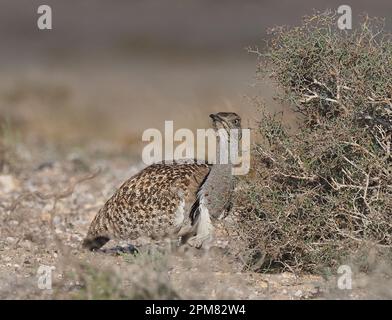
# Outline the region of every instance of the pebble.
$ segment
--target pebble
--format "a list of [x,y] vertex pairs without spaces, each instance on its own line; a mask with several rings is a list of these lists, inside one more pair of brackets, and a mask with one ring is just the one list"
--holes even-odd
[[30,250],[32,246],[32,242],[28,240],[24,240],[20,242],[20,246],[28,250]]
[[50,213],[46,212],[42,212],[44,213],[41,213],[41,219],[42,221],[46,221],[49,222],[51,218],[51,217]]
[[6,240],[8,243],[13,243],[17,240],[13,237],[7,237]]
[[5,194],[15,191],[15,190],[17,187],[18,183],[16,179],[13,176],[9,175],[0,175],[0,194],[4,193]]
[[303,293],[301,290],[297,290],[295,293],[296,298],[297,297],[301,297]]
[[60,217],[56,216],[53,218],[53,222],[55,226],[56,225],[60,224],[61,220]]
[[83,240],[83,237],[80,236],[76,234],[72,234],[74,235],[71,235],[71,240],[75,241],[79,241],[78,242]]

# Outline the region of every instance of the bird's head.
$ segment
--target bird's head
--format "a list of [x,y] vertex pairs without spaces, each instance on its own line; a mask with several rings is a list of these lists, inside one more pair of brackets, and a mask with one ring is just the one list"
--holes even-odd
[[240,116],[235,113],[231,112],[221,112],[214,114],[210,114],[210,118],[212,119],[212,125],[215,131],[216,130],[223,129],[227,132],[227,134],[230,138],[230,130],[234,129],[238,129],[238,134],[239,134],[238,138],[241,139],[241,120]]

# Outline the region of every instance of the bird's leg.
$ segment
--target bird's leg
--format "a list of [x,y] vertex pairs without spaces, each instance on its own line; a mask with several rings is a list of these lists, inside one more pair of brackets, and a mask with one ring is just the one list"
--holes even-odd
[[176,238],[177,247],[179,247],[185,244],[192,235],[193,237],[196,233],[196,225],[192,225],[191,221],[189,220],[188,220],[178,229],[176,231],[174,235]]
[[181,246],[187,243],[190,238],[194,236],[195,236],[195,232],[189,232],[180,236],[178,244],[180,245],[178,246]]

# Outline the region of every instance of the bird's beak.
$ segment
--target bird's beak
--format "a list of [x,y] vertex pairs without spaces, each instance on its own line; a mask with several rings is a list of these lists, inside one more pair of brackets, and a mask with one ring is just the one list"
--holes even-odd
[[219,116],[218,116],[215,114],[210,114],[209,117],[214,121],[219,121],[220,120]]

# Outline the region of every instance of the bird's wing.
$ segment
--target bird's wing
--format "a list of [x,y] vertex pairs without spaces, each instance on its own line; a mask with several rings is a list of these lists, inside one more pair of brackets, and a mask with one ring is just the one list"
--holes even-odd
[[140,172],[126,181],[114,194],[107,202],[95,218],[90,228],[91,232],[96,234],[102,232],[97,230],[103,228],[107,233],[117,237],[132,237],[142,233],[148,234],[159,227],[172,226],[175,224],[184,224],[189,217],[191,206],[196,202],[198,189],[210,171],[210,166],[204,163],[174,162],[171,164],[159,163],[148,166]]

